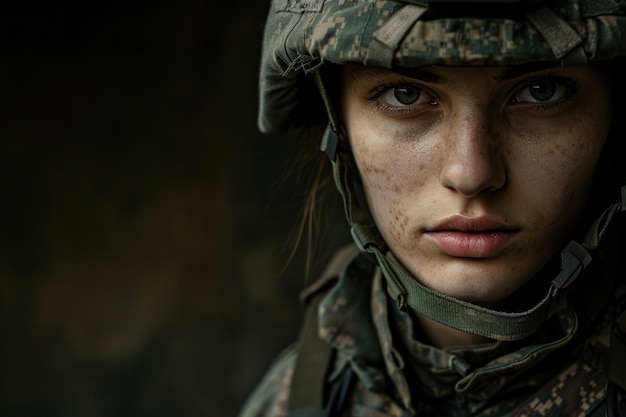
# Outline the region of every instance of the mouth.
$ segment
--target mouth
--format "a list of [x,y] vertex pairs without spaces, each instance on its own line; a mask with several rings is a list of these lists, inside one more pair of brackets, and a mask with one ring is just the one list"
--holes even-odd
[[474,258],[487,258],[494,257],[502,253],[511,243],[520,230],[507,225],[502,221],[490,216],[472,217],[453,215],[442,220],[432,227],[424,230],[424,236],[431,240],[442,252],[453,257]]

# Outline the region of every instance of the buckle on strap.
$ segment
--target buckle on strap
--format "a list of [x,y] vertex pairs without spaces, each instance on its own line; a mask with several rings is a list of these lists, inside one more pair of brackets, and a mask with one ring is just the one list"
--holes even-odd
[[330,125],[328,125],[322,139],[320,150],[324,152],[332,162],[336,162],[337,158],[337,154],[339,143],[339,137]]
[[570,287],[583,270],[588,266],[592,259],[591,255],[589,253],[582,245],[572,240],[561,253],[561,271],[552,282],[555,287],[559,290]]

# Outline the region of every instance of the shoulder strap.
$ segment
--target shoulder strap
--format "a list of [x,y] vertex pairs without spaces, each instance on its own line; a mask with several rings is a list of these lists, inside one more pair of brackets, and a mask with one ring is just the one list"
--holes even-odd
[[348,261],[359,253],[358,249],[354,244],[341,249],[333,258],[319,279],[301,293],[301,298],[306,306],[304,318],[299,340],[299,349],[291,384],[288,406],[289,412],[289,417],[313,417],[324,416],[325,394],[325,381],[327,372],[333,356],[333,350],[331,346],[321,340],[318,335],[318,318],[319,304],[327,292],[338,279]]

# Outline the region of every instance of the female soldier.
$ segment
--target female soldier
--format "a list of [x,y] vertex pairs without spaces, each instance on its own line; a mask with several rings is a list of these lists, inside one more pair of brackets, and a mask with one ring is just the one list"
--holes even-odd
[[242,416],[554,416],[617,415],[626,381],[625,318],[621,293],[624,233],[617,220],[624,206],[622,119],[614,113],[624,93],[622,56],[626,55],[626,5],[616,0],[300,0],[275,0],[267,21],[261,77],[260,128],[267,132],[328,124],[321,145],[332,161],[335,178],[358,251],[343,250],[323,278],[304,295],[310,304],[302,339],[281,356],[245,405]]

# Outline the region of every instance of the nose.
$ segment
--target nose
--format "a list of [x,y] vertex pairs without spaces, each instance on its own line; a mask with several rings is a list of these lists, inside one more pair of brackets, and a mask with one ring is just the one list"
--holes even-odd
[[448,124],[449,128],[444,148],[444,161],[441,173],[441,181],[442,185],[459,193],[466,197],[473,197],[483,192],[494,191],[503,187],[506,181],[506,168],[502,148],[501,138],[498,132],[494,132],[493,125],[488,115],[481,115],[474,111],[470,111],[455,118]]

